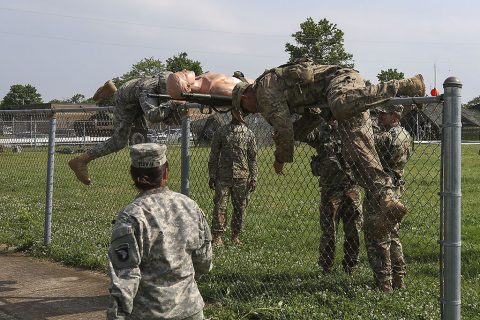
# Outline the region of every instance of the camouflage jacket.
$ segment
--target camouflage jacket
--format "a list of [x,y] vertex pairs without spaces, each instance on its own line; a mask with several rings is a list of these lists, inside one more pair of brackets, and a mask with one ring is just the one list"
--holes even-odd
[[193,200],[181,194],[171,191],[165,187],[142,192],[136,199],[119,213],[114,226],[108,255],[111,281],[110,288],[111,304],[107,312],[107,319],[183,319],[202,310],[204,303],[194,278],[208,272],[212,266],[211,233],[203,212]]
[[391,176],[395,184],[401,181],[404,175],[404,168],[412,152],[411,146],[412,142],[412,138],[406,129],[399,125],[389,129],[385,129],[375,133],[375,146],[383,167],[385,171]]
[[258,170],[256,158],[257,156],[257,148],[255,135],[249,128],[242,124],[238,125],[228,124],[219,128],[214,135],[211,146],[211,151],[208,166],[210,179],[216,179],[225,180],[235,178],[242,178],[256,181]]
[[312,173],[317,176],[320,176],[320,185],[325,187],[334,185],[341,186],[351,185],[354,181],[353,174],[349,165],[345,162],[341,153],[342,144],[341,143],[336,126],[328,124],[324,121],[323,123],[307,135],[305,142],[316,149],[317,154],[312,159],[311,165]]
[[[257,95],[257,104],[258,110],[268,123],[274,128],[275,156],[276,160],[280,162],[293,162],[294,150],[294,139],[303,140],[303,137],[298,137],[294,130],[291,117],[292,114],[305,114],[306,112],[305,106],[314,104],[318,106],[327,105],[327,90],[331,81],[339,70],[343,70],[339,66],[321,65],[312,64],[306,68],[305,72],[296,68],[299,64],[291,63],[274,69],[268,70],[258,78],[255,81],[254,87]],[[306,115],[305,120],[306,125],[317,125],[315,118]],[[301,79],[303,74],[307,74],[305,79]]]
[[158,98],[150,98],[146,95],[150,93],[157,94],[166,94],[166,79],[171,72],[165,72],[159,73],[159,76],[148,77],[133,79],[126,82],[115,92],[114,97],[115,103],[118,107],[119,105],[140,104],[143,110],[150,109],[158,106]]

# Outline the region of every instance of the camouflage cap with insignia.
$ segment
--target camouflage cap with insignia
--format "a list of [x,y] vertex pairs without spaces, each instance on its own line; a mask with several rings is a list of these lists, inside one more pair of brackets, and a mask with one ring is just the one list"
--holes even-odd
[[401,115],[402,111],[403,113],[404,106],[402,105],[392,105],[388,106],[381,106],[376,108],[379,112],[388,113],[392,113],[394,112]]
[[136,168],[150,168],[159,167],[164,164],[167,160],[166,155],[166,145],[154,143],[145,143],[141,144],[137,144],[130,147],[131,165]]

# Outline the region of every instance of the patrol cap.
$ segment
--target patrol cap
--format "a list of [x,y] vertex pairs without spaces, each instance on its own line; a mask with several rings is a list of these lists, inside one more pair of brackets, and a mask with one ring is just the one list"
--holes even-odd
[[104,85],[97,89],[97,90],[93,96],[93,100],[97,101],[110,98],[117,90],[116,86],[115,85],[112,80],[108,80]]
[[246,89],[250,86],[252,85],[246,82],[238,82],[233,89],[232,94],[232,103],[233,109],[237,110],[241,112],[242,111],[241,102],[241,98]]
[[388,113],[396,113],[400,115],[403,111],[404,108],[403,105],[393,105],[389,106],[381,106],[376,108],[379,112]]
[[159,167],[167,161],[166,156],[166,145],[154,143],[144,143],[142,144],[137,144],[130,147],[131,165],[136,168],[150,168]]

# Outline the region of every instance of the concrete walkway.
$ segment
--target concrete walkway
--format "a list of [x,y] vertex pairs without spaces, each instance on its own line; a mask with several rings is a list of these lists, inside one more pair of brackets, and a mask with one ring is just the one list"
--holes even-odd
[[108,305],[108,288],[109,280],[106,275],[94,272],[70,268],[49,261],[32,258],[20,253],[13,252],[4,247],[0,246],[0,320],[33,320],[48,319],[77,320],[90,320],[105,319]]

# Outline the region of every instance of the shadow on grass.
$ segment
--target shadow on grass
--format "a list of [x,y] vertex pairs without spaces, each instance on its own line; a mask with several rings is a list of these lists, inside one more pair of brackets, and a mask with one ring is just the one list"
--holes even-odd
[[321,292],[354,298],[358,291],[354,288],[363,287],[368,287],[373,285],[373,279],[362,274],[352,277],[345,274],[341,271],[324,274],[320,271],[313,271],[308,273],[298,274],[287,273],[246,275],[241,273],[217,273],[203,279],[201,284],[202,294],[207,303],[213,303],[227,299],[235,299],[236,301],[251,302],[259,298],[265,298],[272,297],[279,299],[299,293],[303,294],[307,293],[311,294]]

